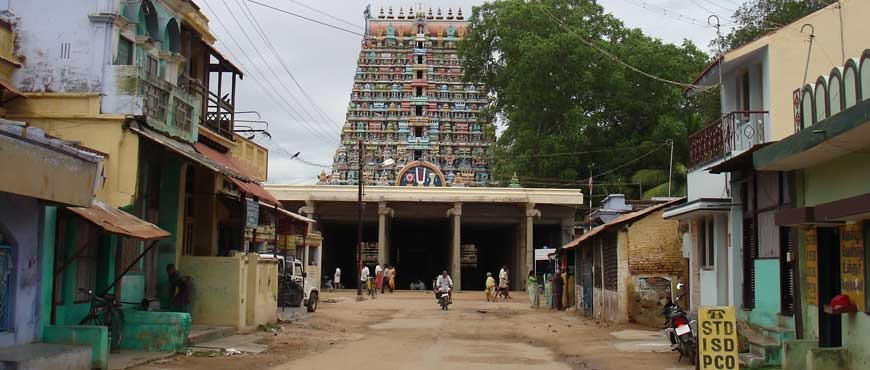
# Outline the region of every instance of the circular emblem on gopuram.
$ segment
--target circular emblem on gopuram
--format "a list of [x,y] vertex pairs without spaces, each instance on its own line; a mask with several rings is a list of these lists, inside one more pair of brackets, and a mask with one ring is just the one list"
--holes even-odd
[[441,187],[446,186],[446,182],[443,173],[433,164],[429,162],[419,161],[412,161],[403,167],[398,173],[397,181],[394,183],[398,186],[413,186],[436,187]]

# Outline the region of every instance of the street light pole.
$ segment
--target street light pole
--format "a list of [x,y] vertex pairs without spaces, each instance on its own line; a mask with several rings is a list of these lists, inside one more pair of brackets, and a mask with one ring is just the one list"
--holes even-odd
[[357,296],[362,297],[362,284],[361,280],[362,258],[363,228],[363,178],[362,174],[363,170],[363,140],[358,140],[358,171],[357,175],[358,189],[357,236],[357,286]]
[[673,156],[674,144],[673,139],[669,139],[668,141],[670,145],[670,159],[669,163],[668,182],[668,197],[671,197],[672,171],[673,173]]

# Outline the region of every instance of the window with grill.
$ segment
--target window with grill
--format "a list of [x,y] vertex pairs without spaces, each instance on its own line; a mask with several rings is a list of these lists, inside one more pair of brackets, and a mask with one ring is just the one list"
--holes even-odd
[[149,55],[146,58],[144,67],[145,71],[149,76],[156,77],[159,75],[159,63],[157,59]]
[[[131,265],[135,261],[137,260],[142,252],[142,245],[141,241],[131,238],[121,238],[120,243],[122,250],[120,264],[121,271]],[[130,273],[140,273],[144,272],[141,259],[127,272]]]
[[616,291],[618,286],[617,282],[618,278],[617,244],[617,239],[615,235],[610,235],[604,239],[605,241],[603,247],[604,289],[614,291]]
[[779,227],[780,237],[780,263],[781,267],[780,271],[781,309],[780,313],[784,315],[793,315],[795,307],[795,274],[794,257],[796,252],[797,242],[796,229],[789,227]]
[[124,37],[119,37],[117,51],[114,63],[116,65],[133,65],[134,48],[133,43],[128,39]]
[[701,269],[712,269],[715,264],[715,258],[714,237],[715,239],[714,228],[715,224],[714,220],[704,218],[699,221],[698,238],[699,261]]
[[96,289],[96,278],[97,262],[99,246],[99,234],[95,228],[83,222],[78,222],[79,225],[84,232],[80,233],[74,250],[78,253],[75,258],[75,272],[74,283],[75,303],[82,303],[90,301],[87,292]]
[[743,307],[747,309],[753,309],[755,306],[755,274],[754,263],[758,255],[758,251],[755,218],[751,216],[743,219],[743,288],[742,292],[743,296]]
[[12,329],[13,299],[14,295],[12,291],[14,278],[14,255],[12,247],[0,229],[0,334]]

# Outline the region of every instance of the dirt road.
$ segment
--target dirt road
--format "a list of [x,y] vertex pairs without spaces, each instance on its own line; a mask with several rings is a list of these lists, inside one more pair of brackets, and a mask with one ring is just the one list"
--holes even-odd
[[148,365],[141,369],[183,369],[206,368],[210,370],[268,368],[272,370],[317,369],[338,369],[387,366],[391,369],[539,369],[547,370],[596,369],[690,369],[687,360],[677,363],[677,356],[669,351],[659,331],[630,325],[603,325],[592,320],[543,309],[531,310],[522,292],[515,293],[515,299],[507,302],[487,303],[480,300],[482,293],[470,292],[456,294],[449,311],[441,311],[430,293],[402,292],[361,302],[353,301],[354,291],[324,294],[324,302],[315,314],[298,324],[286,324],[278,331],[261,333],[264,342],[271,348],[262,354],[220,357],[179,356],[172,360]]

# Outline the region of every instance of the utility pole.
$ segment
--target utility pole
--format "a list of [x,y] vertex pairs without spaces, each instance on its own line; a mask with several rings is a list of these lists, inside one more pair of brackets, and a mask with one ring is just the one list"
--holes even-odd
[[361,280],[362,260],[363,228],[363,173],[363,140],[358,140],[358,171],[357,175],[358,189],[358,205],[357,244],[357,286],[358,284],[357,295],[358,298],[362,297],[362,284]]
[[670,144],[670,157],[669,168],[668,189],[668,196],[670,199],[671,195],[672,172],[673,168],[673,155],[674,143],[672,139],[667,140]]

